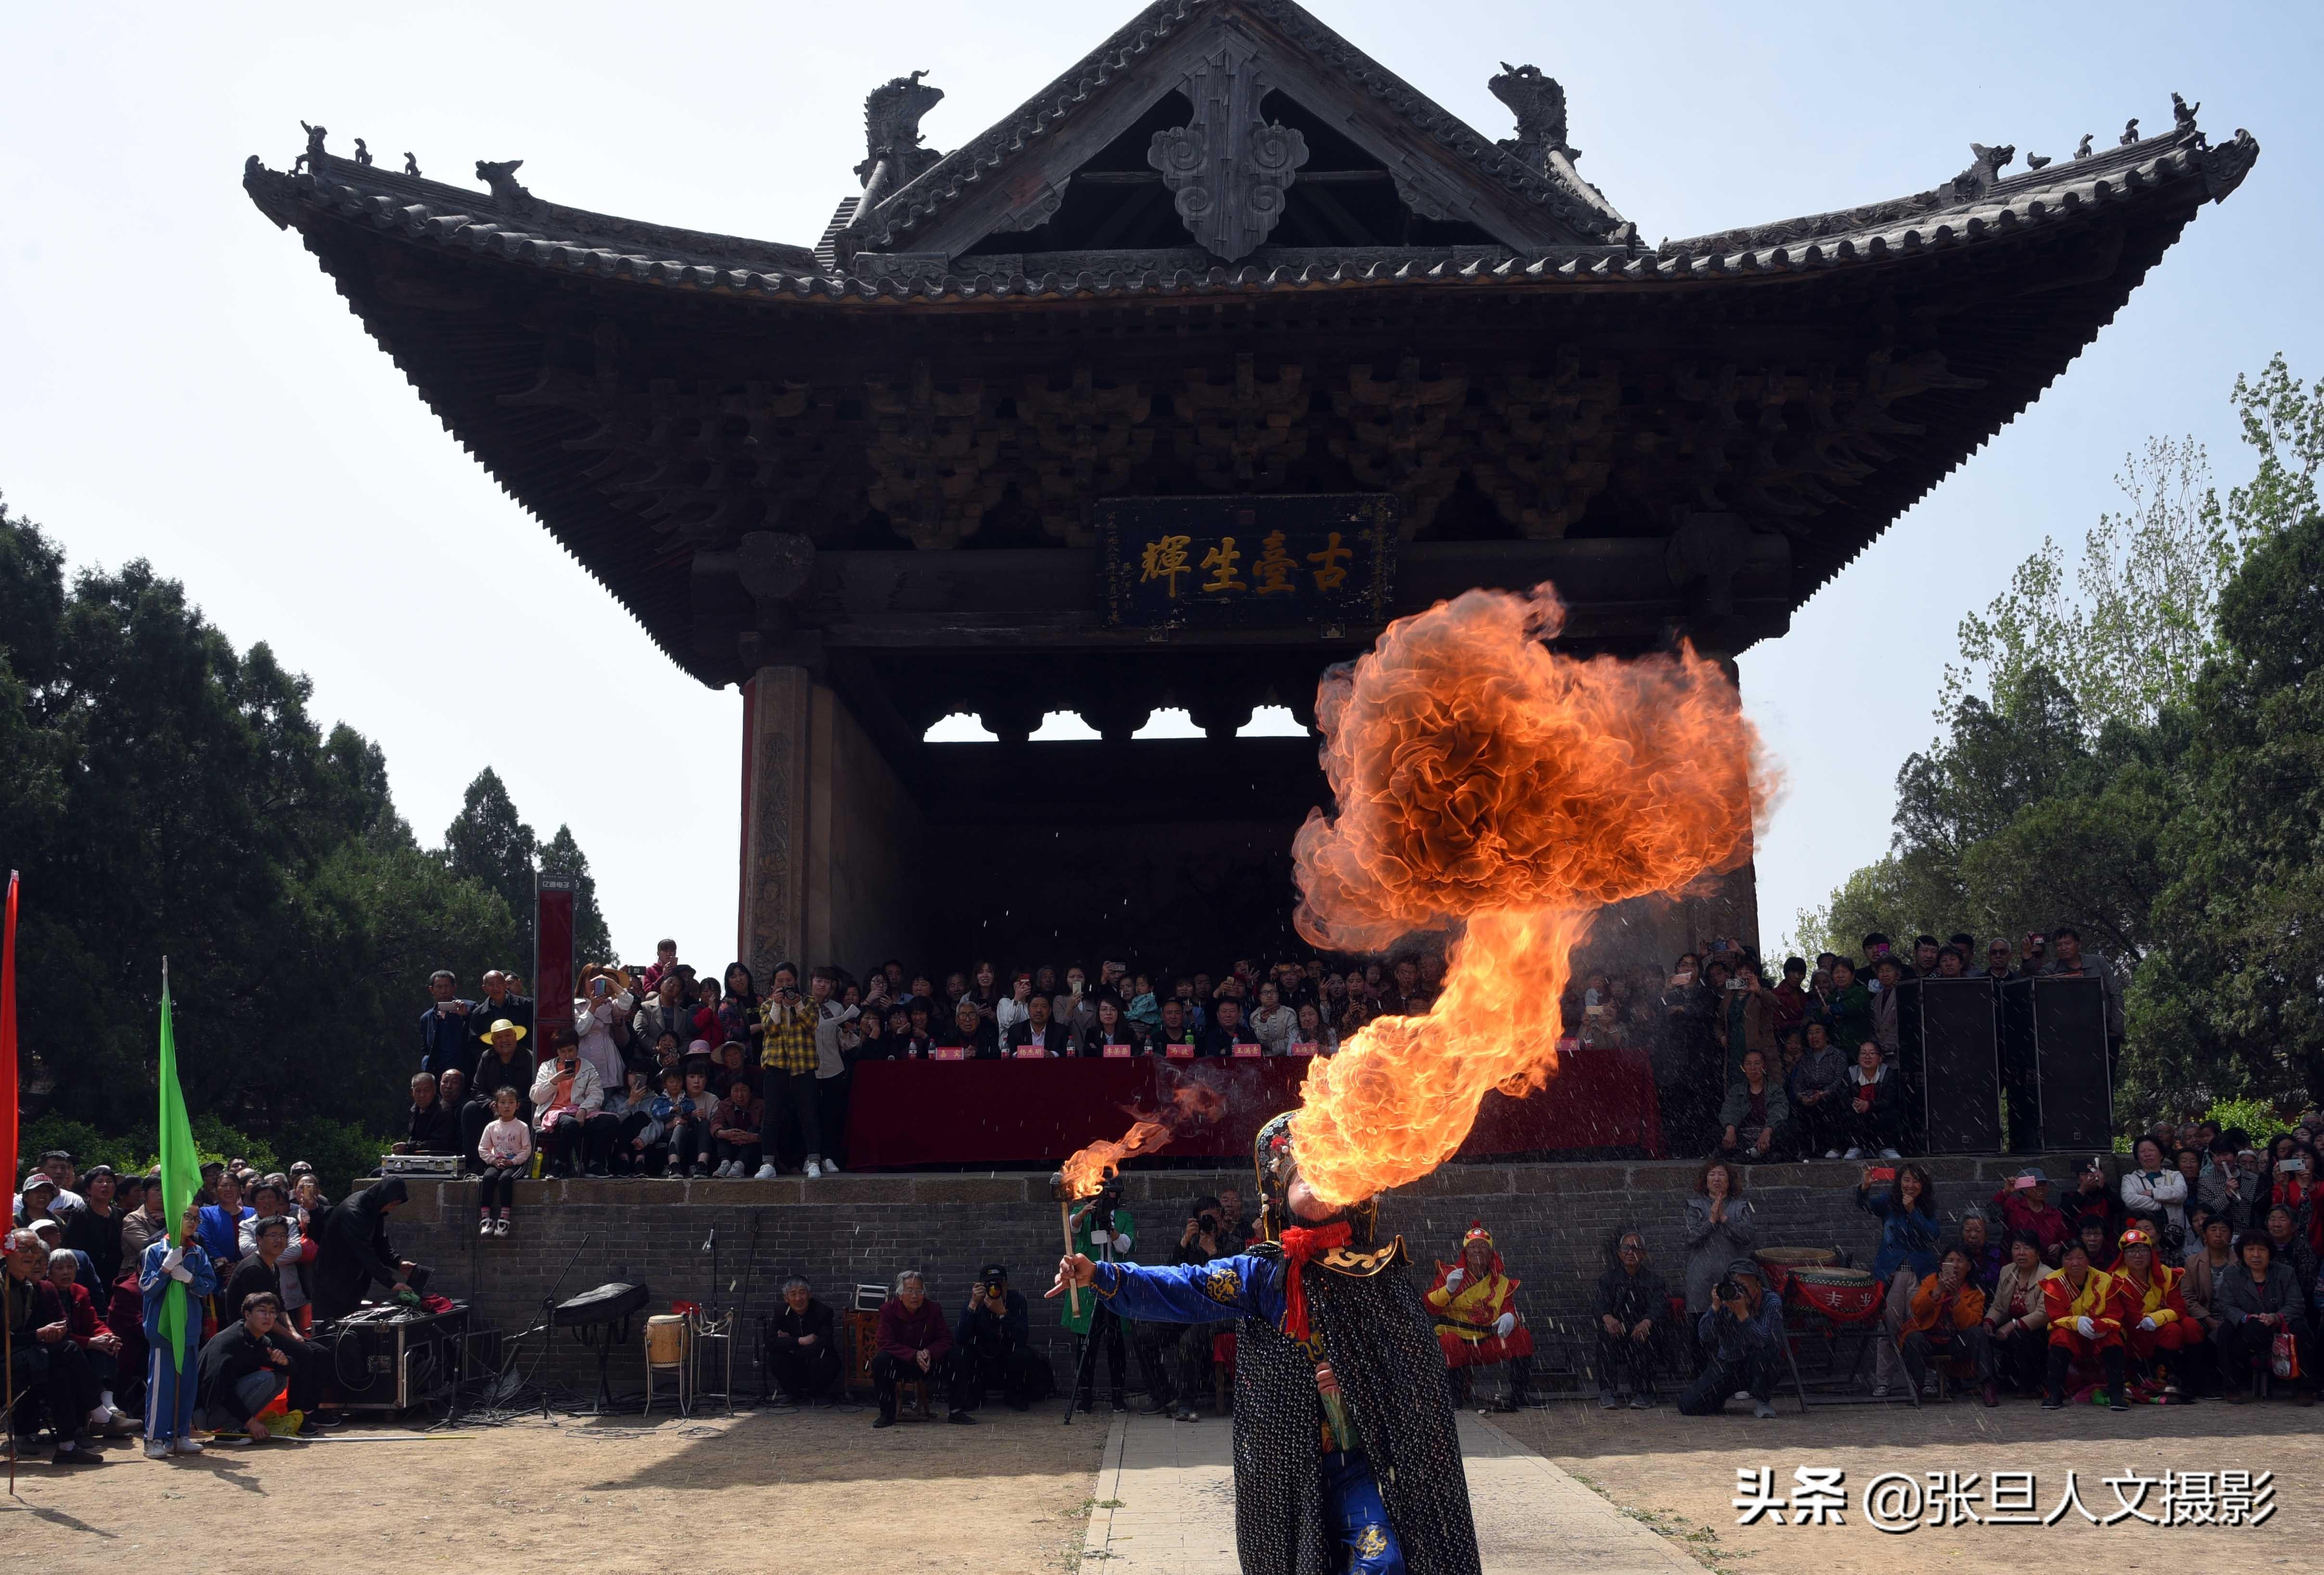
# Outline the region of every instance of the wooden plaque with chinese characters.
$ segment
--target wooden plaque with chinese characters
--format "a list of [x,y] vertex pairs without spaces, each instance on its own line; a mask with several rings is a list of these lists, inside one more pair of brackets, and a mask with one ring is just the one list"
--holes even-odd
[[1108,623],[1115,627],[1197,628],[1315,625],[1336,629],[1375,628],[1388,621],[1399,504],[1387,493],[1207,498],[1129,498],[1101,501],[1093,511]]

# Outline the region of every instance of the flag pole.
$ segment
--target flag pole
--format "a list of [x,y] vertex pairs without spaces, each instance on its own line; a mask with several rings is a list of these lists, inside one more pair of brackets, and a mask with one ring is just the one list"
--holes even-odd
[[[18,1083],[16,1065],[16,1043],[14,959],[18,911],[19,872],[11,869],[5,894],[5,926],[0,927],[0,1061],[4,1061],[7,1082],[5,1120],[7,1158],[10,1183],[15,1181]],[[9,1497],[16,1497],[16,1452],[13,1372],[14,1285],[10,1285],[5,1304],[6,1316],[0,1318],[0,1362],[5,1362]],[[7,1224],[13,1233],[13,1218]]]

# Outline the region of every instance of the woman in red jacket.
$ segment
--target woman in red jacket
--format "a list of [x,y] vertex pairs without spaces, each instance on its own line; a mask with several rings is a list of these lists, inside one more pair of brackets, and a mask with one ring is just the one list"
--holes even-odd
[[2064,1243],[2059,1272],[2042,1282],[2049,1331],[2046,1391],[2043,1409],[2062,1409],[2069,1370],[2079,1363],[2086,1367],[2094,1357],[2103,1371],[2110,1406],[2126,1406],[2125,1354],[2119,1322],[2112,1312],[2113,1277],[2091,1267],[2088,1250],[2078,1238]]

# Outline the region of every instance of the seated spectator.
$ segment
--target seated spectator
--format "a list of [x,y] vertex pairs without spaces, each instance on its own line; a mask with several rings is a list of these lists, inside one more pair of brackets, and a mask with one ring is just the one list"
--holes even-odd
[[2106,1239],[2106,1223],[2098,1213],[2092,1211],[2082,1216],[2075,1239],[2082,1246],[2086,1256],[2093,1267],[2110,1276],[2119,1265],[2119,1249],[2113,1241]]
[[459,1136],[457,1115],[439,1102],[438,1078],[423,1071],[410,1079],[411,1105],[407,1121],[407,1138],[392,1145],[392,1152],[400,1154],[449,1155],[458,1152]]
[[[295,1357],[277,1331],[281,1310],[276,1297],[263,1292],[251,1294],[241,1306],[239,1320],[231,1321],[202,1348],[198,1366],[200,1404],[208,1425],[218,1432],[244,1434],[253,1442],[263,1441],[272,1435],[260,1414],[286,1393]],[[285,1417],[276,1424],[295,1432],[299,1423]]]
[[2255,1398],[2259,1380],[2269,1373],[2273,1341],[2279,1335],[2290,1335],[2302,1376],[2295,1385],[2295,1400],[2303,1406],[2314,1404],[2314,1349],[2305,1291],[2288,1264],[2278,1260],[2269,1234],[2251,1230],[2236,1240],[2236,1261],[2216,1276],[2212,1308],[2222,1322],[2214,1337],[2221,1390],[2231,1403],[2243,1404]]
[[2120,1238],[2121,1267],[2113,1276],[2115,1302],[2112,1312],[2123,1333],[2129,1358],[2140,1365],[2144,1379],[2166,1396],[2181,1396],[2184,1392],[2179,1380],[2180,1353],[2200,1342],[2201,1333],[2191,1319],[2181,1289],[2185,1272],[2158,1261],[2151,1234],[2142,1227],[2133,1225]]
[[2030,1166],[2017,1173],[1990,1201],[2000,1211],[2004,1223],[2012,1232],[2030,1231],[2041,1241],[2043,1262],[2054,1268],[2065,1241],[2074,1235],[2062,1211],[2052,1206],[2049,1200],[2050,1179],[2040,1166]]
[[[268,1262],[269,1269],[280,1268],[272,1279],[249,1288],[273,1290],[282,1300],[286,1324],[295,1326],[304,1322],[300,1315],[309,1305],[301,1269],[309,1256],[309,1244],[300,1227],[290,1190],[281,1176],[271,1176],[261,1182],[252,1192],[254,1218],[243,1225],[243,1257],[236,1273],[261,1254],[260,1229],[270,1218],[282,1220],[285,1239]],[[240,1305],[229,1280],[226,1306]]]
[[1774,1419],[1771,1395],[1784,1370],[1785,1339],[1780,1299],[1766,1294],[1758,1265],[1748,1257],[1732,1259],[1711,1289],[1711,1306],[1696,1320],[1696,1339],[1706,1355],[1704,1366],[1677,1401],[1680,1414],[1694,1416],[1721,1414],[1730,1395],[1744,1391],[1751,1395],[1756,1418]]
[[916,1000],[908,1009],[907,1021],[900,1033],[898,1045],[890,1053],[894,1059],[927,1059],[932,1057],[936,1044],[929,1024],[929,1012],[927,1003]]
[[521,1118],[518,1097],[513,1088],[503,1087],[495,1094],[495,1119],[486,1126],[479,1139],[478,1156],[482,1167],[478,1187],[479,1235],[505,1237],[510,1231],[515,1182],[528,1172],[533,1153],[532,1130]]
[[1006,1048],[1012,1055],[1023,1050],[1036,1050],[1054,1058],[1078,1051],[1072,1036],[1052,1016],[1049,997],[1027,993],[1024,1016],[1013,1022],[1008,1031]]
[[1999,1384],[2006,1379],[2021,1394],[2032,1394],[2042,1381],[2045,1368],[2047,1304],[2042,1284],[2051,1272],[2042,1262],[2042,1241],[2033,1231],[2015,1231],[2010,1238],[2010,1261],[2000,1269],[1993,1293],[1987,1297],[1983,1322],[1970,1335],[1984,1405],[1990,1407],[1999,1405]]
[[202,1206],[200,1237],[203,1248],[211,1256],[213,1273],[218,1284],[223,1285],[244,1254],[239,1237],[243,1224],[255,1216],[242,1202],[243,1188],[240,1177],[231,1171],[222,1171],[214,1185],[215,1202]]
[[[738,1080],[749,1090],[755,1103],[760,1094],[758,1067],[746,1064],[745,1046],[738,1041],[728,1040],[716,1046],[713,1053],[709,1074],[710,1087],[719,1091],[730,1090]],[[851,1018],[847,1022],[851,1029],[854,1019]]]
[[1119,1003],[1111,995],[1102,995],[1096,1000],[1094,1020],[1082,1038],[1079,1053],[1084,1057],[1102,1058],[1110,1049],[1118,1053],[1142,1054],[1145,1049],[1140,1034],[1123,1016]]
[[1886,1160],[1898,1158],[1895,1144],[1902,1139],[1905,1098],[1902,1076],[1884,1060],[1880,1045],[1874,1040],[1860,1043],[1856,1063],[1841,1090],[1848,1097],[1839,1111],[1842,1131],[1848,1145],[1843,1157],[1853,1161],[1872,1151]]
[[1806,1038],[1798,1062],[1784,1080],[1784,1092],[1792,1104],[1792,1122],[1799,1132],[1799,1147],[1803,1155],[1821,1155],[1826,1159],[1838,1159],[1849,1134],[1840,1114],[1852,1093],[1847,1055],[1831,1042],[1831,1035],[1822,1022],[1809,1019],[1800,1031]]
[[1158,1026],[1161,1020],[1159,1002],[1149,977],[1141,973],[1134,977],[1130,998],[1125,1007],[1125,1015],[1141,1028],[1149,1030]]
[[2317,1279],[2317,1257],[2302,1228],[2304,1222],[2288,1203],[2279,1202],[2271,1205],[2265,1216],[2265,1229],[2275,1260],[2290,1266],[2303,1294],[2311,1294]]
[[1931,1368],[1932,1359],[1947,1356],[1958,1358],[1970,1353],[1969,1332],[1981,1326],[1987,1300],[1972,1278],[1969,1255],[1957,1245],[1948,1248],[1940,1258],[1937,1272],[1923,1279],[1914,1290],[1902,1330],[1901,1353],[1908,1381],[1918,1385],[1925,1395],[1939,1392],[1938,1375]]
[[43,1410],[56,1438],[51,1461],[59,1465],[104,1465],[90,1422],[101,1400],[102,1389],[83,1347],[70,1339],[70,1311],[50,1277],[50,1257],[38,1234],[28,1229],[14,1229],[6,1236],[5,1311],[11,1343],[11,1380],[17,1397],[37,1396],[40,1411],[26,1405],[14,1422],[19,1435],[33,1431]]
[[2079,1237],[2065,1243],[2059,1270],[2043,1282],[2048,1331],[2046,1385],[2043,1410],[2062,1409],[2069,1376],[2078,1365],[2087,1369],[2094,1360],[2104,1373],[2108,1405],[2118,1408],[2126,1405],[2125,1354],[2119,1324],[2114,1314],[2111,1276],[2093,1267],[2083,1242]]
[[1317,1055],[1329,1056],[1336,1054],[1339,1047],[1338,1036],[1324,1019],[1316,1002],[1307,1001],[1298,1006],[1295,1029],[1286,1047],[1287,1053],[1296,1055]]
[[1214,1001],[1211,1028],[1201,1043],[1200,1055],[1210,1057],[1253,1056],[1263,1054],[1263,1049],[1241,1018],[1241,1002],[1231,996],[1225,996]]
[[1788,1152],[1791,1147],[1790,1108],[1780,1082],[1769,1076],[1766,1054],[1755,1046],[1742,1054],[1740,1075],[1729,1085],[1718,1119],[1722,1132],[1717,1154],[1748,1163],[1770,1160]]
[[1439,1265],[1436,1283],[1424,1298],[1435,1317],[1434,1329],[1444,1353],[1454,1406],[1467,1404],[1472,1370],[1508,1363],[1508,1392],[1494,1404],[1496,1411],[1516,1412],[1527,1403],[1534,1343],[1514,1299],[1521,1284],[1507,1275],[1490,1234],[1480,1222],[1471,1222],[1452,1266]]
[[[690,1057],[683,1077],[682,1088],[674,1103],[668,1135],[670,1174],[683,1174],[691,1180],[707,1177],[715,1148],[714,1123],[717,1101],[707,1087],[707,1061]],[[767,1131],[762,1111],[761,1138],[762,1145],[774,1136]]]
[[1004,1048],[1010,1044],[1012,1030],[1029,1019],[1033,984],[1030,972],[1019,971],[1011,981],[1009,992],[993,1004],[993,1020]]
[[899,1386],[905,1382],[925,1382],[947,1395],[948,1422],[967,1425],[975,1420],[966,1404],[966,1386],[953,1377],[954,1340],[938,1304],[927,1294],[924,1275],[908,1269],[899,1276],[895,1294],[881,1309],[871,1369],[878,1411],[874,1429],[895,1425]]
[[59,1342],[76,1346],[84,1359],[97,1398],[80,1424],[84,1432],[103,1437],[124,1437],[136,1432],[137,1423],[115,1406],[114,1392],[118,1377],[122,1342],[106,1322],[92,1290],[79,1283],[80,1259],[71,1249],[60,1248],[48,1254],[48,1281],[63,1313],[65,1327]]
[[581,1174],[586,1162],[587,1174],[601,1176],[609,1174],[606,1157],[610,1137],[619,1122],[603,1113],[604,1088],[598,1067],[582,1054],[583,1045],[569,1042],[558,1047],[556,1056],[541,1064],[530,1090],[540,1147],[549,1164],[548,1174],[558,1178]]
[[1010,1409],[1022,1412],[1051,1392],[1055,1383],[1046,1358],[1031,1349],[1028,1311],[1023,1295],[1009,1287],[1006,1266],[992,1263],[982,1267],[960,1321],[954,1359],[959,1376],[953,1387],[952,1403],[973,1410],[990,1389],[999,1388]]
[[613,1174],[649,1174],[644,1163],[644,1145],[636,1141],[654,1120],[652,1110],[655,1096],[651,1073],[632,1066],[625,1071],[625,1087],[620,1093],[610,1096],[603,1108],[616,1122],[608,1159],[609,1168]]
[[943,1027],[936,1032],[935,1043],[939,1047],[962,1049],[964,1059],[997,1059],[1001,1055],[995,1026],[982,1016],[973,999],[964,995],[954,1005]]
[[728,1097],[716,1105],[711,1122],[717,1162],[715,1174],[722,1179],[776,1179],[776,1167],[762,1163],[759,1115],[747,1081],[737,1077],[729,1085]]
[[482,1168],[475,1158],[477,1141],[485,1125],[494,1118],[493,1098],[501,1087],[512,1087],[518,1091],[521,1118],[530,1123],[535,1114],[530,1091],[538,1069],[530,1054],[521,1051],[526,1029],[510,1020],[495,1020],[485,1037],[485,1050],[479,1057],[468,1081],[468,1097],[459,1111],[461,1132],[458,1152],[463,1156],[471,1174]]
[[[1159,1026],[1149,1037],[1149,1045],[1154,1055],[1167,1056],[1175,1050],[1189,1056],[1200,1054],[1203,1034],[1190,1018],[1188,1003],[1176,996],[1161,1002]],[[1183,981],[1190,991],[1191,982]]]
[[296,1255],[306,1246],[290,1218],[263,1215],[257,1220],[254,1249],[238,1266],[221,1300],[228,1306],[244,1306],[249,1296],[264,1292],[283,1303],[276,1328],[281,1343],[292,1356],[287,1405],[303,1414],[310,1427],[336,1426],[336,1419],[319,1414],[324,1379],[329,1369],[332,1349],[301,1338],[289,1298],[295,1292],[305,1305]]
[[1882,1241],[1872,1267],[1876,1279],[1884,1288],[1884,1320],[1889,1339],[1876,1346],[1874,1396],[1886,1396],[1896,1381],[1896,1351],[1917,1286],[1938,1270],[1939,1216],[1932,1179],[1924,1166],[1912,1163],[1899,1168],[1866,1165],[1855,1193],[1857,1207],[1882,1221]]
[[2109,1177],[2104,1157],[2094,1156],[2076,1174],[2076,1187],[2060,1202],[2070,1235],[2080,1236],[2086,1220],[2096,1223],[2107,1250],[2093,1256],[2093,1262],[2104,1269],[2100,1257],[2113,1256],[2112,1244],[2128,1221],[2118,1192]]
[[674,1156],[672,1135],[679,1117],[678,1106],[686,1098],[684,1075],[672,1067],[660,1073],[659,1090],[646,1104],[647,1120],[626,1138],[632,1174],[681,1177],[687,1165]]
[[1598,1325],[1595,1342],[1600,1407],[1611,1410],[1622,1405],[1621,1392],[1627,1389],[1630,1409],[1651,1409],[1659,1403],[1655,1381],[1655,1332],[1667,1315],[1669,1295],[1662,1277],[1647,1266],[1646,1239],[1635,1229],[1622,1231],[1616,1241],[1612,1263],[1598,1280],[1595,1312]]
[[833,1310],[814,1297],[807,1280],[794,1276],[782,1285],[783,1306],[766,1322],[768,1371],[786,1403],[798,1407],[835,1403],[843,1370]]
[[1257,988],[1257,1004],[1250,1021],[1250,1030],[1269,1055],[1283,1056],[1297,1022],[1296,1010],[1282,1001],[1279,987],[1272,980],[1259,982]]

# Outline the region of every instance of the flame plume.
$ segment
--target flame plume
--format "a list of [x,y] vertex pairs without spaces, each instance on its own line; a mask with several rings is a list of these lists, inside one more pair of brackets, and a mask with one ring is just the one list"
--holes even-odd
[[1117,1174],[1121,1161],[1135,1155],[1152,1153],[1166,1146],[1173,1134],[1170,1128],[1158,1121],[1137,1119],[1120,1140],[1100,1140],[1073,1154],[1061,1166],[1061,1176],[1073,1200],[1081,1201],[1096,1195]]
[[1323,760],[1341,814],[1311,813],[1295,844],[1302,935],[1328,950],[1379,950],[1412,930],[1459,924],[1440,996],[1425,1017],[1377,1018],[1308,1073],[1293,1129],[1302,1174],[1323,1200],[1349,1205],[1432,1172],[1461,1147],[1487,1090],[1525,1094],[1554,1076],[1570,956],[1602,906],[1649,893],[1676,893],[1702,875],[1736,868],[1749,857],[1754,817],[1766,798],[1757,738],[1725,674],[1687,645],[1672,656],[1579,659],[1547,649],[1564,615],[1552,586],[1524,595],[1477,590],[1390,625],[1370,654],[1326,676],[1317,697]]

